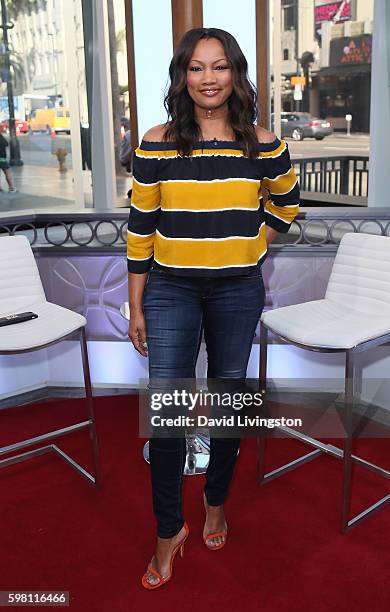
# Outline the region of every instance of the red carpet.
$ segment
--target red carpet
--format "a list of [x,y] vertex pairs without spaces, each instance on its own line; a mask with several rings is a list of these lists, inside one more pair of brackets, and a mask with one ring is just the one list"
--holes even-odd
[[[222,551],[209,552],[202,543],[203,507],[201,493],[204,477],[186,477],[184,484],[184,508],[190,531],[183,559],[175,558],[173,579],[161,589],[149,593],[140,586],[140,578],[153,553],[155,532],[151,503],[148,467],[140,454],[145,440],[137,438],[138,410],[135,396],[96,399],[97,420],[103,481],[103,489],[98,492],[60,459],[51,454],[0,470],[0,531],[1,553],[0,590],[69,590],[71,597],[70,609],[74,611],[124,612],[158,608],[194,612],[202,609],[214,611],[315,612],[386,612],[390,609],[389,557],[390,506],[386,507],[343,537],[339,532],[339,512],[341,485],[341,462],[331,457],[321,457],[260,488],[255,481],[255,439],[243,440],[226,512],[229,529],[228,543]],[[52,402],[0,412],[0,446],[86,418],[82,400]],[[388,493],[388,482],[360,468],[354,468],[353,511],[357,512]],[[269,442],[267,456],[270,469],[305,452],[306,447],[296,441],[276,439]],[[353,451],[388,468],[389,462],[388,440],[360,440]],[[59,441],[59,445],[88,466],[90,457],[87,433],[79,433]]]

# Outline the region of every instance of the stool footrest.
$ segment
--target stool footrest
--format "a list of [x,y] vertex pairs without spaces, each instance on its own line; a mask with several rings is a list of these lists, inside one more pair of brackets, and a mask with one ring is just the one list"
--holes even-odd
[[43,455],[48,452],[52,451],[60,457],[92,484],[96,484],[96,478],[66,453],[54,444],[52,444],[41,447],[0,460],[0,468],[9,466],[31,458],[35,456]]
[[[276,427],[290,436],[312,446],[316,447],[316,450],[301,456],[294,460],[266,473],[261,472],[262,466],[258,465],[258,476],[257,481],[259,485],[264,484],[290,471],[323,454],[328,454],[337,458],[343,460],[344,454],[343,450],[331,444],[326,444],[307,435],[287,427]],[[344,533],[390,502],[390,493],[343,524],[343,533]],[[390,471],[383,468],[360,457],[350,454],[351,461],[387,479],[390,478]],[[264,438],[260,441],[264,444]]]
[[292,470],[301,465],[313,459],[322,454],[322,450],[315,450],[300,457],[290,462],[263,475],[259,480],[259,484],[262,484],[278,477],[287,472]]
[[92,425],[92,420],[88,420],[82,422],[76,423],[72,425],[56,430],[28,439],[6,446],[0,448],[0,455],[5,454],[9,452],[16,451],[20,449],[64,435],[70,433],[83,429]]
[[93,484],[96,484],[96,478],[92,475],[86,470],[77,462],[73,458],[58,447],[57,445],[53,444],[52,447],[53,451],[66,462],[74,469],[78,472],[85,478]]
[[[343,450],[331,444],[327,444],[295,430],[287,427],[278,427],[274,428],[285,432],[290,437],[297,439],[318,449],[322,452],[333,456],[340,459],[343,459]],[[390,471],[384,468],[352,454],[351,457],[352,461],[385,478],[390,478]],[[291,463],[297,464],[289,469],[292,469],[309,459],[305,459],[306,455],[305,455]]]
[[346,531],[363,521],[366,518],[378,510],[382,507],[390,502],[390,493],[384,497],[376,502],[354,517],[347,522],[347,526],[345,530]]

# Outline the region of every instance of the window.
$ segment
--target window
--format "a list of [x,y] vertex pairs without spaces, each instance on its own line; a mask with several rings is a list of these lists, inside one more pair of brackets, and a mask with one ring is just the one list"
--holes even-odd
[[296,28],[295,20],[296,6],[297,3],[296,0],[283,0],[282,5],[282,27],[284,31],[295,30]]
[[[30,12],[25,8],[26,2],[14,2],[20,9],[12,20],[14,26],[10,31],[13,55],[10,59],[16,62],[19,71],[12,71],[14,94],[14,117],[26,121],[26,126],[17,136],[19,147],[11,152],[8,147],[8,156],[17,161],[22,161],[23,165],[13,164],[12,169],[18,199],[2,198],[2,211],[30,209],[35,197],[40,210],[58,205],[74,207],[77,198],[77,206],[92,205],[91,173],[88,152],[78,142],[75,146],[71,139],[69,109],[71,116],[77,102],[72,95],[73,87],[78,97],[78,108],[82,125],[88,122],[88,108],[85,82],[84,45],[82,25],[82,0],[73,0],[57,2],[58,9],[66,5],[66,11],[59,10],[54,14],[52,1],[38,3],[36,10]],[[76,15],[80,26],[75,37],[73,50],[67,47],[65,33],[73,14]],[[1,97],[5,116],[9,113],[6,86],[0,79]],[[69,77],[71,73],[77,77],[77,88]],[[77,179],[82,188],[76,192],[75,183]],[[75,155],[74,146],[79,147],[81,155]]]
[[286,47],[284,50],[283,48],[283,60],[288,60],[289,58],[289,51]]

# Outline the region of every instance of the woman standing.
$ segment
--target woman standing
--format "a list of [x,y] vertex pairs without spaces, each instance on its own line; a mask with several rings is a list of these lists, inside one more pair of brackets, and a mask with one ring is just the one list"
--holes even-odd
[[[238,386],[245,379],[254,333],[264,305],[264,291],[261,270],[269,242],[280,232],[287,232],[298,211],[299,190],[286,143],[268,131],[256,126],[256,93],[247,76],[247,62],[235,38],[223,30],[199,28],[185,34],[175,52],[170,67],[170,86],[165,103],[171,121],[147,131],[135,154],[133,166],[133,189],[129,219],[127,251],[130,313],[129,336],[139,354],[149,357],[149,377],[152,388],[154,379],[193,379],[203,329],[208,355],[208,379],[234,379]],[[148,589],[160,587],[171,578],[173,558],[188,536],[189,528],[182,515],[181,498],[182,475],[186,457],[185,438],[150,438],[150,462],[154,512],[157,522],[157,543],[155,553],[142,580],[143,586]],[[205,545],[211,550],[218,550],[226,543],[227,527],[223,507],[233,473],[240,439],[210,438],[210,460],[206,475],[203,499],[206,513],[203,535]],[[260,197],[262,186],[269,190],[270,196],[265,205]]]
[[[16,190],[13,183],[13,177],[12,172],[10,168],[10,165],[7,159],[7,151],[8,143],[4,136],[0,132],[0,170],[3,170],[9,187],[9,192],[15,192]],[[3,190],[0,185],[0,191],[4,191]]]

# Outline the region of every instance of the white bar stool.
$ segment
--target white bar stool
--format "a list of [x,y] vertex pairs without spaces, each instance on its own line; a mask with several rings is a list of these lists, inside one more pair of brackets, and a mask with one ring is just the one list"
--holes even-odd
[[285,434],[302,441],[317,449],[268,473],[264,473],[265,438],[257,437],[257,479],[259,484],[265,483],[325,453],[341,459],[343,464],[341,531],[344,533],[390,502],[390,493],[350,519],[351,483],[352,461],[389,480],[389,471],[352,454],[352,409],[359,377],[356,372],[355,358],[357,354],[390,341],[390,237],[355,233],[346,233],[341,240],[334,263],[324,299],[280,308],[263,313],[261,320],[259,382],[261,391],[266,394],[267,348],[268,330],[294,346],[313,351],[328,352],[346,352],[345,373],[345,420],[347,424],[343,450],[332,445],[326,444],[288,427],[279,427]]
[[[194,435],[189,432],[191,431],[186,430],[186,449],[187,447],[186,461],[183,473],[185,475],[196,475],[205,473],[208,467],[210,451],[210,441],[207,435],[200,434]],[[130,320],[130,314],[129,303],[125,301],[120,308],[120,313],[125,319]],[[149,441],[147,441],[144,446],[143,451],[143,456],[146,462],[150,464],[149,455]]]
[[[84,379],[88,410],[88,419],[57,430],[4,446],[0,448],[0,457],[43,442],[44,446],[8,457],[0,460],[0,469],[8,466],[51,451],[60,457],[90,483],[97,486],[100,482],[99,473],[98,443],[96,434],[95,419],[85,331],[86,320],[84,316],[46,300],[37,265],[28,239],[24,236],[8,236],[0,238],[0,317],[30,311],[37,314],[38,318],[15,324],[0,327],[0,354],[7,355],[29,352],[48,347],[64,339],[76,331],[80,331],[80,339]],[[83,467],[56,444],[49,441],[82,429],[87,429],[91,441],[94,475]]]

